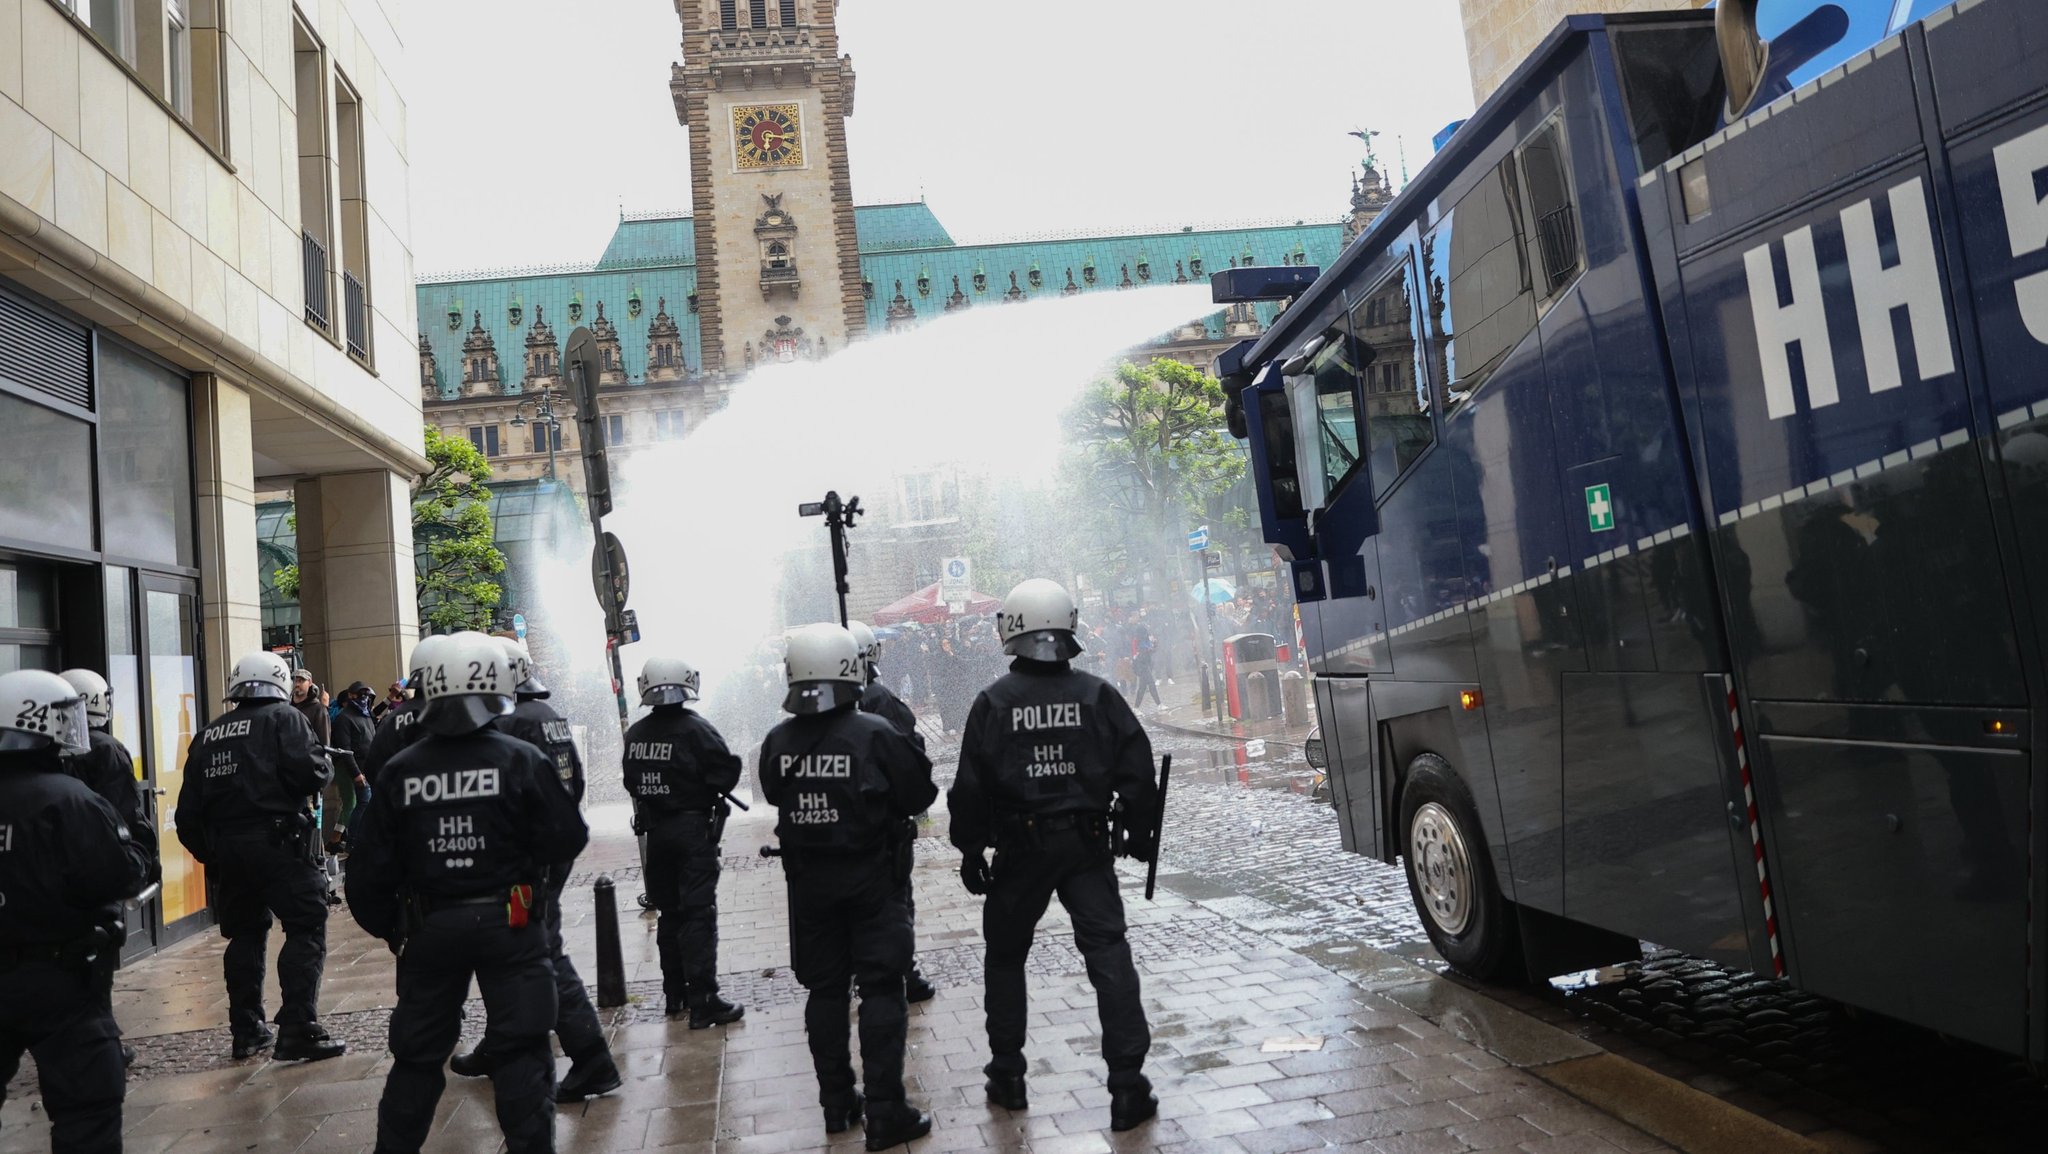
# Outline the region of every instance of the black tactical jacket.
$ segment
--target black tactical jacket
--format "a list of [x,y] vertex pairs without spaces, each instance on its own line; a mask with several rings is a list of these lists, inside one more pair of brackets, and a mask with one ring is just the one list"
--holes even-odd
[[574,743],[569,723],[546,702],[538,698],[520,698],[512,714],[499,719],[496,723],[503,731],[540,749],[548,758],[561,784],[579,804],[585,792],[584,770]]
[[97,926],[120,923],[119,903],[145,886],[154,858],[134,840],[113,807],[84,783],[66,773],[55,750],[0,753],[0,896],[0,953],[9,947],[62,945],[81,940]]
[[729,750],[720,733],[704,717],[679,704],[656,707],[627,730],[623,768],[625,783],[639,814],[650,819],[673,813],[710,811],[720,804],[720,793],[731,791],[739,781],[743,762]]
[[307,810],[310,798],[321,791],[331,778],[331,769],[302,713],[283,700],[245,701],[198,733],[190,745],[174,819],[182,841],[203,864],[210,854],[209,843],[219,830],[255,826]]
[[937,796],[927,755],[887,722],[849,706],[824,713],[789,717],[769,732],[761,747],[760,776],[763,797],[778,808],[777,835],[786,854],[850,854],[882,849],[906,820],[924,811]]
[[978,695],[964,725],[958,772],[948,795],[953,845],[976,853],[993,843],[997,822],[1011,816],[1109,812],[1113,800],[1121,799],[1127,819],[1141,827],[1151,824],[1157,801],[1149,738],[1121,694],[1105,680],[1062,663],[1018,658],[1006,674]]

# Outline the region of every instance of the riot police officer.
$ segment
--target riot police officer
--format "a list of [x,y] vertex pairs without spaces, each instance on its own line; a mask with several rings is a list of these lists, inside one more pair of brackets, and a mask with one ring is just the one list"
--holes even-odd
[[276,960],[281,996],[274,1056],[281,1060],[320,1060],[343,1054],[346,1045],[329,1037],[318,1021],[317,1003],[326,952],[327,886],[309,805],[332,775],[305,717],[290,705],[290,668],[276,655],[261,651],[238,660],[229,675],[228,698],[236,708],[203,729],[192,741],[175,813],[178,836],[195,859],[208,866],[215,885],[215,915],[227,945],[223,957],[234,1057],[243,1059],[271,1046],[274,1038],[263,1020],[262,987],[268,932],[274,916],[286,934]]
[[[561,930],[560,896],[573,867],[573,859],[550,866],[544,920],[550,946],[558,1006],[554,1029],[573,1064],[556,1089],[557,1102],[574,1102],[613,1091],[623,1083],[587,991],[566,951]],[[501,730],[540,749],[548,758],[561,784],[580,805],[585,785],[582,764],[568,724],[546,701],[551,692],[537,675],[524,642],[501,638],[508,669],[515,682],[516,706],[511,714],[494,722]],[[487,1034],[473,1052],[450,1059],[450,1070],[465,1077],[487,1077],[493,1065],[493,1038]]]
[[[131,752],[111,732],[112,689],[101,675],[91,669],[75,668],[59,675],[82,696],[89,730],[90,747],[86,752],[65,758],[65,769],[113,806],[136,845],[142,848],[150,864],[148,883],[161,879],[158,837],[135,776],[135,761]],[[102,996],[110,1010],[113,976],[119,964],[119,949],[104,950],[94,965]],[[133,1047],[123,1042],[121,1048],[124,1064],[132,1064],[136,1057]]]
[[[915,714],[883,681],[878,668],[880,641],[868,625],[856,620],[848,622],[847,627],[862,655],[865,673],[859,708],[886,720],[922,751],[926,748],[922,735],[918,732]],[[916,911],[912,873],[917,822],[914,818],[903,823],[898,833],[899,872],[903,875],[905,907],[914,927]],[[914,1005],[935,997],[936,988],[921,974],[914,953],[906,977],[906,1000]]]
[[381,768],[394,755],[425,734],[416,724],[426,704],[422,681],[423,671],[433,660],[437,650],[448,642],[450,635],[430,635],[417,641],[409,660],[407,684],[412,695],[404,704],[387,711],[374,732],[367,752],[358,756],[359,768],[374,791]]
[[725,798],[738,782],[743,764],[729,749],[717,729],[686,705],[700,697],[699,671],[680,658],[662,655],[648,658],[637,680],[642,703],[651,710],[625,733],[624,779],[634,806],[635,829],[646,834],[646,887],[658,913],[657,942],[668,1016],[677,1016],[687,1007],[692,1030],[739,1021],[745,1009],[721,998],[717,978],[717,886],[720,872],[719,844],[730,807]]
[[778,808],[777,829],[789,893],[792,971],[809,993],[804,1017],[828,1134],[842,1132],[863,1114],[863,1096],[855,1091],[848,1040],[850,984],[858,984],[866,1150],[879,1151],[930,1133],[931,1118],[908,1103],[901,1075],[908,1022],[903,980],[915,945],[894,840],[902,822],[925,810],[936,797],[928,757],[887,722],[856,710],[865,672],[851,633],[837,625],[818,624],[799,629],[787,642],[785,710],[793,715],[769,731],[760,750],[762,796]]
[[380,1152],[419,1151],[444,1087],[443,1066],[456,1044],[472,975],[485,1002],[497,1117],[510,1151],[552,1151],[554,1068],[547,1037],[556,1022],[556,995],[545,909],[549,866],[572,860],[588,843],[587,829],[553,762],[539,749],[498,729],[491,722],[513,711],[514,677],[498,639],[464,632],[445,641],[421,673],[427,705],[417,726],[428,734],[389,760],[373,789],[367,815],[359,816],[346,887],[352,914],[366,931],[387,941],[397,954],[399,999],[388,1027],[393,1063],[379,1104],[377,1148]]
[[145,886],[151,861],[110,805],[61,766],[61,755],[85,753],[88,744],[83,698],[66,680],[45,671],[25,670],[0,675],[0,801],[0,1102],[26,1050],[37,1062],[53,1152],[119,1150],[125,1082],[119,1031],[92,969],[100,952],[119,952],[120,902]]
[[[1154,1115],[1158,1104],[1141,1069],[1150,1041],[1112,860],[1117,851],[1145,861],[1156,851],[1157,788],[1152,776],[1150,743],[1128,704],[1110,684],[1069,664],[1082,650],[1075,636],[1079,614],[1064,587],[1036,578],[1012,589],[1001,610],[999,630],[1012,670],[979,694],[967,718],[956,781],[948,793],[952,841],[963,853],[962,880],[971,893],[984,894],[986,1015],[992,1058],[986,1067],[988,1099],[1011,1110],[1025,1108],[1026,960],[1036,926],[1055,893],[1073,920],[1076,944],[1097,994],[1111,1102],[1112,1130],[1130,1130]],[[1129,841],[1113,847],[1110,818],[1114,798]],[[991,845],[998,853],[992,868],[985,857]]]

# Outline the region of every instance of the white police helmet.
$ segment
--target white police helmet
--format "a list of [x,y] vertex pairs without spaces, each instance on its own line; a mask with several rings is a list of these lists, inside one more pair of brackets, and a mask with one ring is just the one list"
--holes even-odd
[[291,667],[281,658],[271,652],[259,652],[244,656],[235,663],[228,678],[227,699],[231,701],[272,700],[289,700],[292,675]]
[[1013,656],[1048,662],[1070,660],[1083,650],[1076,637],[1078,626],[1078,611],[1066,588],[1046,578],[1027,579],[1012,589],[1004,601],[998,619],[998,632],[1005,652]]
[[657,655],[646,660],[637,679],[637,686],[642,704],[650,707],[679,704],[700,699],[701,677],[698,670],[683,658],[666,655]]
[[414,646],[407,667],[407,686],[423,694],[423,678],[425,670],[436,662],[435,653],[450,640],[450,635],[430,635],[421,638]]
[[447,636],[443,644],[430,651],[431,663],[424,671],[423,681],[426,703],[421,719],[431,733],[452,737],[470,733],[513,711],[515,683],[500,640],[481,633],[467,631]]
[[785,667],[788,690],[782,708],[793,714],[822,713],[858,701],[865,681],[865,664],[853,635],[847,629],[834,624],[824,623],[803,626],[788,637]]
[[0,676],[0,751],[9,752],[54,748],[64,754],[84,753],[89,747],[84,697],[74,686],[56,674],[41,670],[17,670]]
[[105,679],[97,672],[84,668],[76,668],[62,672],[60,676],[84,698],[84,706],[88,723],[91,727],[103,729],[111,725],[112,690]]
[[523,640],[500,637],[500,641],[504,647],[508,668],[513,676],[516,696],[521,699],[547,698],[552,691],[538,680],[530,653]]
[[846,628],[852,635],[866,665],[866,674],[871,678],[874,674],[874,668],[879,656],[880,642],[870,627],[864,622],[855,620],[849,621]]

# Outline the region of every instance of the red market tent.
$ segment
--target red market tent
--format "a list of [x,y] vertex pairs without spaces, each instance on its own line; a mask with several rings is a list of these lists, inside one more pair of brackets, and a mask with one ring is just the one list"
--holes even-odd
[[[909,622],[932,624],[944,622],[952,616],[947,603],[940,598],[940,584],[933,583],[875,612],[871,623],[878,625],[895,625]],[[1000,599],[983,593],[970,591],[965,603],[964,616],[984,616],[995,613],[1000,607]]]

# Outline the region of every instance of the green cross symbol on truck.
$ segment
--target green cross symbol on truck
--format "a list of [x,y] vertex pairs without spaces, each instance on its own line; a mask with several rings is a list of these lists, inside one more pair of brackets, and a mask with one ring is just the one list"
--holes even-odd
[[1604,483],[1585,488],[1585,494],[1587,514],[1590,532],[1611,531],[1615,526],[1614,515],[1609,484]]

